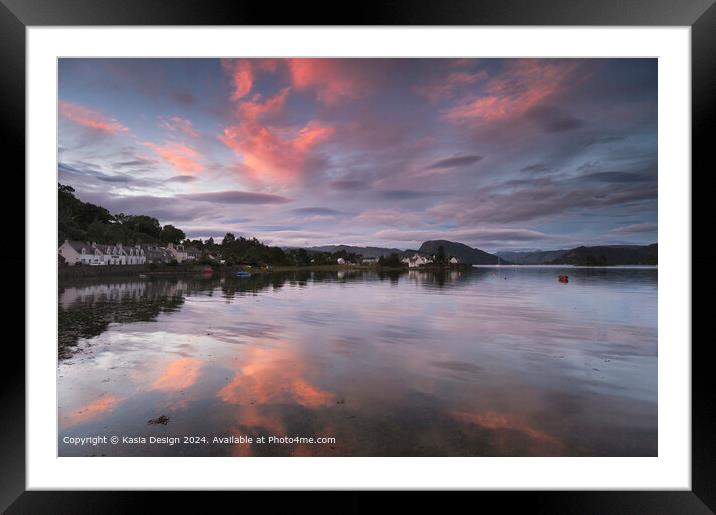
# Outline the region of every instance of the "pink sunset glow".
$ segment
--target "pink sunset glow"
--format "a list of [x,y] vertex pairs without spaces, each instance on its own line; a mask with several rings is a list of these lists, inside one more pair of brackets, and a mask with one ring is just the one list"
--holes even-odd
[[181,227],[190,238],[220,238],[227,232],[254,237],[273,245],[338,244],[414,247],[425,237],[468,237],[464,243],[488,250],[552,248],[556,245],[647,243],[656,241],[656,61],[647,59],[300,59],[128,59],[124,60],[63,59],[60,63],[60,182],[74,186],[79,197],[117,212],[147,214]]

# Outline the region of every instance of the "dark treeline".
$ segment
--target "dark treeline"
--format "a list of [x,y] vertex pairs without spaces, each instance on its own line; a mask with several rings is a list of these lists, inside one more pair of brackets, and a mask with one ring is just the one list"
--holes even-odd
[[62,242],[66,239],[109,244],[121,243],[128,245],[147,243],[173,244],[183,244],[201,251],[202,256],[198,263],[214,263],[218,259],[224,260],[226,265],[279,265],[288,266],[335,265],[340,257],[347,262],[357,264],[361,262],[362,256],[345,250],[334,252],[309,252],[304,249],[284,249],[267,245],[255,238],[237,237],[231,233],[227,233],[220,243],[211,238],[205,241],[200,239],[189,240],[183,231],[169,224],[162,226],[157,219],[146,215],[111,214],[107,209],[79,199],[75,196],[75,190],[69,186],[58,184],[58,241]]
[[144,215],[128,215],[121,213],[113,215],[106,209],[88,202],[84,202],[77,198],[72,187],[58,184],[58,241],[62,243],[66,239],[111,244],[121,242],[125,244],[156,243],[180,243],[185,237],[184,232],[170,224],[162,226],[156,218]]
[[381,266],[393,267],[397,267],[401,266],[401,258],[399,254],[395,253],[391,253],[390,255],[386,256],[380,256],[377,263]]
[[227,233],[220,244],[216,244],[211,238],[205,242],[198,240],[193,240],[189,243],[197,248],[220,256],[224,259],[227,265],[247,264],[254,265],[268,264],[272,265],[301,266],[335,265],[338,259],[342,258],[347,262],[357,264],[361,262],[362,256],[342,250],[335,252],[309,252],[303,248],[291,249],[285,249],[266,245],[255,238],[236,237],[231,233]]

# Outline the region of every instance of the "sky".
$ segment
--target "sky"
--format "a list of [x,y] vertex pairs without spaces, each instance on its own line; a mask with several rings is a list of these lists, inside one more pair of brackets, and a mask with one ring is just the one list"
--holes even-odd
[[487,251],[556,249],[602,244],[645,244],[657,242],[657,59],[296,59],[59,59],[58,181],[74,187],[79,198],[105,207],[113,213],[146,214],[181,228],[191,238],[222,238],[227,231],[282,246],[350,245],[413,248],[430,239],[455,240]]

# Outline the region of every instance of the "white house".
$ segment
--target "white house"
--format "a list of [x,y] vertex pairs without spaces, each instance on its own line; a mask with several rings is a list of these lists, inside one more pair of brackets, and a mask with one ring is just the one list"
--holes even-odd
[[141,246],[137,245],[125,247],[121,242],[114,245],[93,245],[101,251],[104,265],[137,265],[146,263],[146,256],[144,250]]
[[65,240],[58,250],[58,254],[62,256],[66,261],[68,265],[75,265],[80,264],[84,265],[99,266],[110,265],[143,264],[146,262],[144,251],[140,246],[123,247],[122,242],[115,245],[100,244],[75,241]]
[[181,263],[187,260],[188,255],[183,245],[176,245],[170,242],[167,247],[168,252],[172,255],[172,259],[176,259],[177,263]]
[[99,249],[102,255],[103,265],[123,265],[127,264],[127,254],[121,243],[117,243],[116,245],[106,244],[96,245],[95,248]]
[[141,264],[145,264],[146,258],[144,251],[139,244],[131,247],[129,247],[124,251],[127,253],[126,260],[126,264],[133,265]]
[[78,264],[87,265],[103,265],[101,251],[91,244],[87,242],[65,240],[58,249],[58,254],[64,258],[67,264],[73,266]]
[[144,254],[146,263],[167,263],[173,259],[171,255],[167,249],[156,244],[142,244],[141,248]]
[[416,253],[411,257],[402,258],[401,262],[408,264],[409,268],[416,268],[423,265],[428,264],[434,261],[430,258],[420,255]]
[[452,264],[459,264],[459,260],[455,257],[454,256],[450,258],[449,263]]
[[194,247],[189,246],[184,248],[187,255],[186,259],[189,261],[196,261],[200,259],[201,258],[202,252],[198,249]]
[[347,264],[347,261],[343,258],[338,258],[337,260],[337,264],[342,265],[343,265]]

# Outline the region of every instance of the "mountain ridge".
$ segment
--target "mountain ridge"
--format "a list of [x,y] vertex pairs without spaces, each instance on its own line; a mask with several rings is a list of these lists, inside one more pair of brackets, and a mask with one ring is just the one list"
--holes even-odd
[[434,255],[440,246],[442,246],[447,257],[455,257],[462,263],[474,265],[485,265],[498,264],[499,261],[498,256],[488,253],[480,249],[471,247],[462,243],[445,240],[427,240],[421,245],[418,252],[423,254]]
[[368,246],[364,247],[348,245],[330,245],[307,247],[302,247],[309,252],[337,252],[343,250],[350,253],[360,254],[366,258],[377,258],[383,256],[388,256],[393,253],[397,254],[402,257],[410,256],[417,254],[428,256],[433,256],[437,251],[437,249],[441,244],[447,257],[457,257],[462,263],[469,264],[498,264],[498,256],[486,252],[480,249],[471,247],[463,243],[446,240],[429,240],[422,243],[419,249],[403,249]]
[[455,257],[462,263],[474,265],[512,264],[519,265],[540,265],[544,264],[555,265],[561,264],[583,266],[654,265],[658,265],[658,244],[640,245],[610,245],[580,246],[568,249],[528,251],[524,252],[512,251],[500,251],[492,253],[458,242],[447,240],[427,240],[416,250],[370,246],[334,245],[303,247],[307,252],[337,252],[343,250],[350,253],[359,254],[366,258],[377,258],[395,253],[402,257],[417,255],[432,256],[437,253],[438,247],[442,246],[446,257]]
[[612,245],[580,246],[568,249],[545,251],[530,251],[526,252],[500,251],[495,254],[516,264],[527,265],[554,264],[565,264],[581,266],[608,266],[631,265],[658,265],[658,243],[644,245]]

